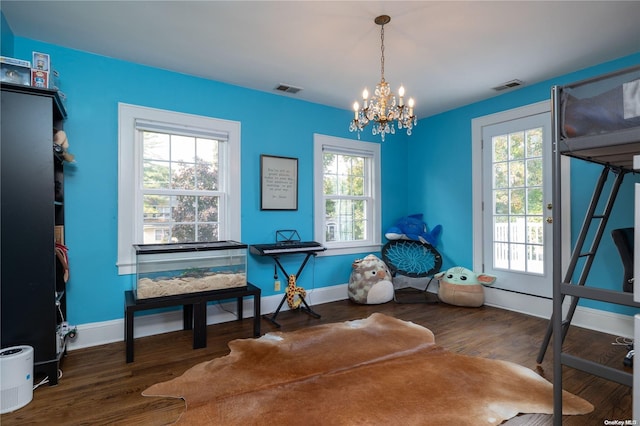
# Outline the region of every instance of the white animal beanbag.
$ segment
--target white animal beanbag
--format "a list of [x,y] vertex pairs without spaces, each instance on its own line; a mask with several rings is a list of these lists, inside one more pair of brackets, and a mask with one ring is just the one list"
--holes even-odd
[[349,299],[356,303],[365,304],[380,304],[388,302],[393,299],[394,293],[391,274],[385,263],[375,255],[371,254],[362,259],[356,259],[352,265],[353,269],[350,276],[348,287],[348,293]]

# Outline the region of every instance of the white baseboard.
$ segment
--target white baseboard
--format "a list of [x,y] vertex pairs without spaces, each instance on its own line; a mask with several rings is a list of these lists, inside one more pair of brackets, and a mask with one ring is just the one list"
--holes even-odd
[[[77,325],[77,336],[68,342],[67,349],[71,351],[77,349],[115,342],[124,341],[124,319],[120,319],[101,322]],[[182,310],[178,309],[173,311],[146,315],[137,315],[134,324],[134,338],[181,330],[183,326]],[[305,299],[310,306],[346,299],[347,295],[347,284],[338,285],[309,290]],[[215,324],[236,320],[236,302],[234,300],[221,304],[210,304],[207,308],[207,324]],[[261,298],[261,314],[267,314],[275,312],[283,297],[283,293]],[[245,318],[253,318],[253,298],[246,298],[243,303],[243,313]],[[282,306],[281,311],[285,311],[289,309],[286,303]]]
[[[633,317],[584,307],[578,307],[572,321],[572,325],[623,337],[634,337]],[[552,304],[551,300],[503,291],[486,287],[485,300],[486,305],[539,317],[549,319],[552,311]],[[82,324],[77,326],[77,337],[69,341],[67,348],[72,350],[120,341],[124,341],[124,319]],[[182,329],[182,310],[176,310],[155,314],[136,316],[134,331],[135,338],[175,331]],[[308,290],[306,300],[312,306],[347,299],[347,284],[339,285]],[[209,305],[207,311],[207,324],[215,324],[235,320],[236,301],[231,301],[226,303]],[[261,298],[261,313],[266,314],[275,312],[284,295],[279,294]],[[250,298],[244,301],[243,310],[246,318],[252,317],[254,301]],[[287,311],[288,307],[286,302],[280,311]]]
[[[632,338],[634,334],[634,327],[633,316],[619,314],[586,307],[577,306],[571,325],[623,337]],[[552,300],[486,287],[485,292],[485,305],[492,306],[547,319],[551,319],[552,309]],[[566,315],[570,302],[570,297],[566,297],[563,306],[563,311]]]

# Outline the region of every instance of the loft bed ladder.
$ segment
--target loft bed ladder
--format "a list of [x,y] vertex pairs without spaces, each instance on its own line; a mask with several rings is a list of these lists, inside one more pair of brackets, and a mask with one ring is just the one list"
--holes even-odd
[[[541,363],[553,334],[553,391],[554,407],[553,422],[554,426],[562,426],[562,367],[566,366],[633,388],[633,374],[564,352],[562,346],[580,298],[584,298],[633,307],[640,307],[640,303],[634,301],[633,293],[585,286],[589,273],[620,186],[628,170],[622,168],[605,165],[597,183],[577,241],[572,254],[565,278],[560,281],[562,264],[559,256],[555,256],[553,261],[554,265],[553,313],[536,362]],[[607,178],[612,172],[616,175],[602,214],[595,214]],[[559,235],[561,226],[559,219],[554,221],[554,251],[560,254],[561,247]],[[591,226],[594,221],[598,222],[589,251],[582,252]],[[582,258],[586,258],[578,282],[572,284],[572,278],[577,268],[578,262]],[[554,205],[560,206],[560,181],[554,183]],[[562,307],[565,296],[572,296],[570,307],[564,320]],[[557,157],[556,164],[561,163]],[[561,215],[558,210],[554,214]]]
[[[607,165],[605,165],[596,184],[594,191],[569,263],[566,274],[562,284],[584,286],[589,274],[603,235],[620,187],[627,171]],[[566,316],[561,322],[561,340],[564,341],[579,301],[579,296],[573,296]],[[538,365],[543,361],[553,333],[553,315],[552,315],[537,358]],[[596,214],[598,206],[603,195],[605,184],[611,174],[615,174],[615,179],[609,193],[601,214]],[[572,284],[572,280],[580,259],[585,259],[578,281]],[[595,223],[596,228],[588,251],[583,251],[590,230]],[[563,293],[561,297],[563,302],[567,293]]]

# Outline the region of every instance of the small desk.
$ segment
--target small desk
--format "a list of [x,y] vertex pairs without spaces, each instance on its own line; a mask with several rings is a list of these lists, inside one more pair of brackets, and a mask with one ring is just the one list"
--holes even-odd
[[132,291],[125,291],[125,329],[126,363],[134,362],[134,313],[140,311],[182,305],[183,309],[183,330],[193,330],[193,349],[206,348],[206,329],[207,325],[206,318],[206,310],[207,302],[212,301],[237,298],[238,321],[243,319],[243,297],[254,296],[254,324],[253,331],[254,337],[260,337],[260,303],[261,289],[248,282],[246,287],[241,287],[208,291],[208,292],[185,294],[137,301],[134,297]]

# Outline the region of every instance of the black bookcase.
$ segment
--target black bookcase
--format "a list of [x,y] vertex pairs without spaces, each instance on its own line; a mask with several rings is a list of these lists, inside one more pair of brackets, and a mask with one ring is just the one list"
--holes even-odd
[[0,125],[1,129],[0,150],[0,227],[1,343],[2,348],[28,344],[34,348],[34,375],[48,375],[50,385],[57,384],[59,363],[65,352],[65,345],[60,343],[56,330],[66,314],[66,300],[63,270],[56,259],[54,230],[57,226],[57,234],[64,239],[64,193],[63,162],[53,148],[54,129],[61,129],[67,114],[56,91],[2,83]]

